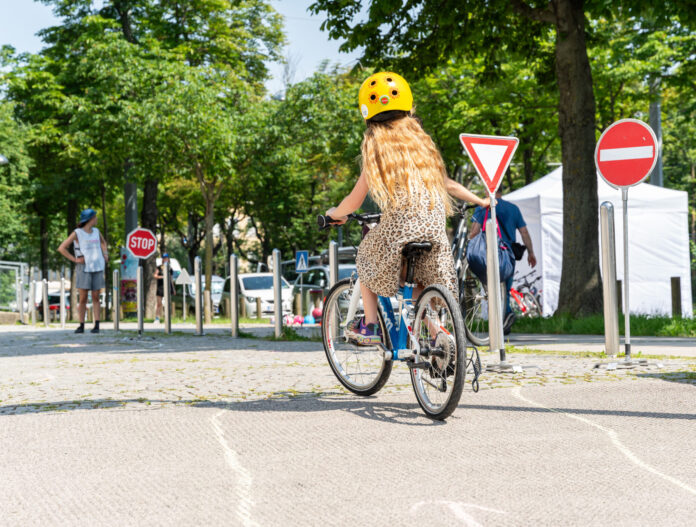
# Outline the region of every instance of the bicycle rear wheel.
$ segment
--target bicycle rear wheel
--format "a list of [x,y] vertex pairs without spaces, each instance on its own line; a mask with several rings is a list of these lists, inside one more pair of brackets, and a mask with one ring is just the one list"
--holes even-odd
[[538,317],[542,315],[542,308],[537,298],[529,292],[527,290],[524,294],[524,301],[527,306],[528,310],[528,317]]
[[465,380],[466,358],[466,340],[464,324],[458,304],[448,289],[440,285],[433,285],[426,288],[418,299],[415,318],[413,322],[413,331],[423,352],[427,351],[427,356],[415,355],[415,361],[411,366],[411,381],[419,404],[425,413],[433,419],[442,420],[450,416],[459,403]]
[[487,290],[485,286],[469,269],[467,260],[463,258],[463,265],[458,277],[459,281],[460,307],[462,316],[464,320],[466,335],[469,341],[476,346],[485,346],[489,344],[490,338],[488,333],[487,314]]
[[[355,283],[349,278],[338,282],[331,288],[325,300],[322,316],[322,338],[327,359],[332,370],[342,385],[355,394],[363,396],[372,395],[381,389],[387,381],[390,375],[393,363],[389,360],[385,360],[383,350],[378,347],[357,346],[348,342],[344,337],[349,307]],[[389,338],[382,312],[378,311],[379,320],[385,340],[384,344],[389,349]],[[360,301],[356,316],[363,316],[362,300]]]

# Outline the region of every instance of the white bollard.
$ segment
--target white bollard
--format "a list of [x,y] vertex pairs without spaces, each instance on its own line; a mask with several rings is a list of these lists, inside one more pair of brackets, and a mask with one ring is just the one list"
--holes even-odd
[[119,269],[114,269],[112,277],[112,298],[113,320],[113,325],[114,331],[118,332],[120,329],[120,274]]
[[274,249],[272,253],[273,263],[273,278],[274,300],[274,309],[275,319],[274,323],[275,327],[275,337],[280,338],[282,334],[282,290],[280,256],[281,256],[280,250]]
[[46,279],[42,279],[42,300],[43,312],[44,326],[49,328],[50,320],[50,310],[48,300],[48,283]]
[[65,279],[61,274],[60,283],[61,281],[60,292],[60,322],[61,328],[65,328],[66,316],[66,306],[65,295],[66,291],[65,284]]
[[332,240],[329,244],[329,287],[333,287],[338,281],[339,260],[338,255],[338,244]]
[[604,319],[605,333],[605,348],[606,354],[612,357],[618,355],[620,345],[616,279],[616,265],[614,219],[614,210],[611,202],[603,202],[600,208],[601,238],[601,251]]
[[163,271],[164,275],[163,279],[164,285],[164,294],[163,301],[165,328],[165,334],[171,334],[171,285],[170,266],[169,262],[165,262],[163,266]]
[[230,257],[230,307],[231,329],[231,337],[238,337],[239,331],[239,318],[238,307],[239,303],[238,284],[238,262],[236,254],[232,254]]
[[203,335],[202,289],[201,268],[201,259],[197,256],[194,260],[194,264],[195,302],[196,335],[199,336]]

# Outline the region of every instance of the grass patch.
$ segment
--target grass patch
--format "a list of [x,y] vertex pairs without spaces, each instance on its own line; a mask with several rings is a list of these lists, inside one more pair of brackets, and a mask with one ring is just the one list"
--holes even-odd
[[[593,315],[580,318],[576,318],[566,315],[555,315],[547,318],[530,318],[522,317],[517,319],[513,327],[514,333],[563,334],[592,335],[604,335],[604,319],[602,315]],[[696,337],[696,318],[677,318],[641,315],[632,315],[630,320],[631,324],[631,336],[691,337]],[[619,322],[620,335],[624,335],[624,318],[621,314]]]
[[[239,317],[239,324],[270,324],[270,319],[268,318],[256,319],[258,318]],[[229,318],[217,317],[219,318],[213,318],[210,325],[231,325],[231,319]],[[172,324],[189,323],[195,323],[195,318],[192,316],[190,316],[185,320],[181,317],[172,318]],[[146,318],[146,322],[152,322],[152,319],[148,320]],[[161,320],[163,324],[163,319],[161,319]]]
[[292,327],[284,326],[280,337],[271,336],[264,339],[264,340],[279,341],[300,341],[309,342],[307,341],[321,342],[322,340],[320,337],[314,338],[301,335]]

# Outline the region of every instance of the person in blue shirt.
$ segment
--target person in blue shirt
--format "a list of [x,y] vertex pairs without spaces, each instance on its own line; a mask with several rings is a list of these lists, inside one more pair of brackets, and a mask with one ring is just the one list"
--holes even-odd
[[[516,231],[519,230],[524,244],[527,249],[527,258],[530,266],[535,267],[537,262],[533,249],[531,238],[520,210],[516,205],[502,199],[502,193],[500,189],[496,193],[496,215],[502,239],[510,249],[512,247],[512,243],[516,241]],[[510,277],[505,284],[505,297],[504,301],[505,309],[504,326],[508,331],[514,321],[514,315],[509,303],[509,293],[514,277]],[[481,227],[484,221],[485,215],[487,209],[479,206],[475,211],[472,218],[472,223],[469,233],[469,238],[471,239],[481,232]],[[515,262],[513,259],[513,267]]]

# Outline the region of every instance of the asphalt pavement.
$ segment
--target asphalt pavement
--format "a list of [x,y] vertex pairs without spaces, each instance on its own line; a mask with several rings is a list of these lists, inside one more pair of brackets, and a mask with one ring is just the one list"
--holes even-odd
[[[231,339],[219,331],[197,338],[186,330],[168,337],[156,331],[140,337],[132,332],[74,335],[67,329],[0,328],[0,525],[453,525],[693,525],[696,508],[696,360],[667,358],[644,367],[614,370],[595,368],[596,359],[566,354],[510,353],[511,362],[524,366],[522,373],[484,373],[478,394],[468,384],[458,409],[445,423],[426,419],[415,401],[406,368],[396,367],[387,386],[375,396],[359,399],[340,388],[327,365],[320,342]],[[494,363],[497,357],[485,353],[483,363]]]

